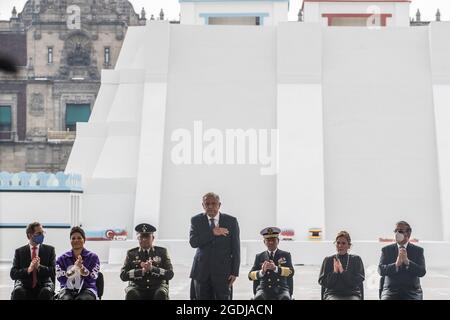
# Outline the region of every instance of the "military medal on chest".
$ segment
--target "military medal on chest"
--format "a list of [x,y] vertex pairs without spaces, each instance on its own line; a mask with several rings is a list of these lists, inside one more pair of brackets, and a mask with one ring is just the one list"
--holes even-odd
[[160,258],[162,257],[156,256],[152,258],[153,263],[158,264],[160,263],[162,259]]

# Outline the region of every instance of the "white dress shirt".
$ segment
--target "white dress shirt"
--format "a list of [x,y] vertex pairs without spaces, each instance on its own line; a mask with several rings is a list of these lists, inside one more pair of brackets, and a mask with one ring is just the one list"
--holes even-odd
[[218,227],[219,225],[220,216],[220,212],[218,212],[215,217],[211,218],[211,217],[207,215],[208,219],[209,226],[210,224],[211,226],[211,219],[215,220],[214,221],[215,226]]
[[402,246],[406,249],[409,243],[408,241],[407,243],[406,243],[403,245],[400,245],[398,242],[397,244],[399,250],[401,246]]

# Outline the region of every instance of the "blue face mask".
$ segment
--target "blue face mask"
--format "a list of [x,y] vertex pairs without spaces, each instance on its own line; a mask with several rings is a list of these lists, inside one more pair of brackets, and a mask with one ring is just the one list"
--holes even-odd
[[42,244],[44,240],[44,235],[42,234],[38,235],[36,235],[32,237],[32,241],[37,244]]

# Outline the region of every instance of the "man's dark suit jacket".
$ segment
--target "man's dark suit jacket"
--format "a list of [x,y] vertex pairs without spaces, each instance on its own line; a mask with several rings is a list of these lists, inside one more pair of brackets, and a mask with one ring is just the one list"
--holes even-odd
[[227,278],[231,275],[238,276],[240,263],[240,245],[239,226],[236,218],[220,212],[219,227],[228,229],[229,233],[227,236],[214,236],[210,226],[209,220],[207,214],[201,213],[191,218],[190,241],[190,246],[197,249],[195,254],[190,276],[193,279],[201,282],[206,281],[209,277],[219,279]]
[[[20,285],[27,289],[31,289],[32,285],[32,273],[28,274],[27,270],[31,262],[31,252],[30,247],[28,244],[15,250],[13,265],[10,272],[11,279],[15,281],[15,286]],[[55,259],[56,259],[54,247],[43,244],[42,243],[39,247],[38,255],[40,258],[40,267],[37,274],[37,278],[38,282],[36,286],[41,287],[51,285],[54,289],[55,267]]]
[[396,243],[383,247],[378,269],[379,273],[384,279],[383,290],[401,290],[421,292],[420,277],[423,277],[426,273],[424,253],[424,249],[409,242],[406,248],[409,261],[409,267],[402,265],[397,272],[395,264],[398,254],[398,247]]

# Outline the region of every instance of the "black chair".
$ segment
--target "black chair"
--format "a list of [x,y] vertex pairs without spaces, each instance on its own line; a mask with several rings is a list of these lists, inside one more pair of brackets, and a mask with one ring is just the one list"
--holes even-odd
[[[364,300],[364,285],[362,282],[360,286],[359,287],[359,288],[361,292],[361,300]],[[321,300],[324,300],[325,288],[324,286],[321,286]]]
[[98,277],[96,281],[97,293],[99,299],[101,300],[102,297],[104,292],[104,277],[101,271],[98,272]]
[[190,300],[196,300],[196,296],[195,289],[194,281],[195,280],[191,279],[190,286]]
[[[289,289],[290,299],[293,300],[293,286],[294,288],[293,281],[293,277],[289,277],[291,278],[287,278],[287,281]],[[253,283],[253,294],[255,297],[257,288],[259,286],[260,282],[259,280],[254,280]],[[253,296],[252,301],[254,298]]]
[[381,301],[381,297],[382,293],[385,280],[385,276],[383,276],[380,278],[379,291],[379,298]]

